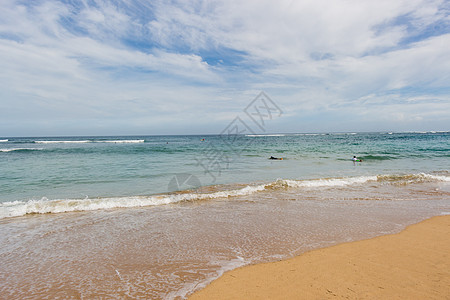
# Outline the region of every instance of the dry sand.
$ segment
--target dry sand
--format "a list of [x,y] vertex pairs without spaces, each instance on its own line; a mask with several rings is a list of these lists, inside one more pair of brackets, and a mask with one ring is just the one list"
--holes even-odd
[[399,234],[383,236],[367,240],[348,243],[309,252],[288,260],[244,267],[228,272],[205,288],[191,296],[190,300],[199,299],[334,299],[338,298],[357,299],[450,299],[450,216],[439,216],[408,227]]

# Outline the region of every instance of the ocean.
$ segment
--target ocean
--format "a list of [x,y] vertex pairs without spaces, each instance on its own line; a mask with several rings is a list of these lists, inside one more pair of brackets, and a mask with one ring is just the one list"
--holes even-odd
[[[243,265],[287,258],[313,249],[400,231],[407,226],[435,215],[450,214],[450,132],[378,132],[374,133],[335,133],[165,136],[0,137],[0,278],[0,299],[85,298],[179,299],[206,285],[226,271]],[[351,161],[354,155],[361,161]]]

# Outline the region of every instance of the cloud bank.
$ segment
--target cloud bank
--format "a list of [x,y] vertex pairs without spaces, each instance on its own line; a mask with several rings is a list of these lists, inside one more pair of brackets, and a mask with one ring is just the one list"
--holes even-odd
[[286,113],[267,130],[274,132],[359,131],[390,130],[449,130],[450,118],[450,4],[445,1],[343,1],[149,1],[139,0],[117,1],[25,1],[3,0],[0,14],[0,136],[31,135],[193,134],[198,133],[218,133],[263,89]]

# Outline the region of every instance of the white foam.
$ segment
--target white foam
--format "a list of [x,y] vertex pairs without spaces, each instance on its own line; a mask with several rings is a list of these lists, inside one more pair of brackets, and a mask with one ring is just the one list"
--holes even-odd
[[321,133],[303,133],[301,134],[296,134],[293,136],[314,136],[323,135],[327,135],[324,133],[319,134]]
[[111,143],[144,143],[145,140],[143,139],[139,139],[141,140],[112,140],[100,141],[98,142]]
[[421,174],[415,174],[419,177],[421,177],[426,178],[431,180],[436,181],[450,182],[450,176],[436,175],[429,174],[423,173],[419,173]]
[[36,143],[43,144],[66,143],[71,143],[69,144],[76,143],[89,143],[92,141],[86,140],[69,140],[65,141],[53,140],[38,140],[34,142]]
[[253,134],[255,135],[250,134],[245,136],[250,137],[283,137],[286,135],[284,134]]
[[88,211],[103,209],[139,207],[162,205],[186,201],[194,201],[223,198],[242,196],[249,195],[273,188],[306,188],[310,189],[340,187],[358,184],[362,184],[373,181],[394,181],[421,182],[422,179],[433,181],[450,182],[450,176],[436,175],[421,173],[420,174],[400,175],[401,176],[391,175],[366,176],[339,178],[311,179],[312,180],[295,180],[279,179],[274,182],[253,186],[249,186],[239,189],[213,192],[211,193],[193,193],[173,194],[142,196],[138,196],[85,199],[62,199],[50,200],[43,198],[39,200],[19,201],[0,203],[0,219],[21,216],[29,214],[61,213],[65,212]]
[[340,132],[336,133],[329,133],[332,135],[355,135],[359,133],[354,132],[348,133],[350,132],[344,133],[346,132],[339,133]]
[[218,265],[221,267],[217,270],[215,275],[210,277],[204,281],[199,283],[194,283],[186,284],[182,289],[168,293],[163,299],[173,299],[180,298],[184,299],[190,294],[205,287],[209,284],[216,279],[220,277],[225,273],[243,266],[249,264],[243,257],[237,256],[236,258],[229,260],[213,260],[209,263],[212,265]]
[[3,149],[0,149],[0,152],[4,152],[21,151],[28,150],[32,151],[37,150],[43,150],[43,148],[12,148],[6,149],[7,148]]
[[417,173],[417,174],[395,175],[380,175],[378,176],[378,180],[392,181],[396,182],[394,181],[405,183],[411,183],[427,181],[436,182],[450,182],[450,176],[440,175],[435,175],[424,173]]
[[332,187],[339,187],[351,185],[356,184],[363,184],[372,181],[377,181],[382,180],[385,178],[394,178],[394,181],[405,181],[415,182],[423,180],[432,181],[446,182],[450,182],[450,176],[436,175],[429,174],[423,173],[417,174],[412,174],[401,176],[394,175],[362,176],[357,177],[335,178],[318,179],[308,180],[279,180],[275,183],[282,185],[290,187],[305,187],[309,188]]
[[403,133],[410,133],[423,134],[427,134],[432,133],[430,134],[441,133],[449,133],[450,131],[407,131]]
[[30,200],[26,202],[21,201],[7,202],[0,205],[0,219],[4,218],[22,216],[28,214],[34,214],[57,213],[79,211],[86,211],[104,209],[126,207],[134,207],[163,204],[171,202],[167,199],[159,199],[152,197],[119,197],[115,198],[83,199],[68,199],[48,200],[47,198],[43,198],[40,200]]
[[125,208],[151,206],[161,205],[180,202],[232,197],[243,195],[248,195],[265,189],[265,185],[253,187],[248,186],[242,189],[201,194],[199,193],[174,194],[164,195],[142,196],[118,197],[88,199],[90,198],[80,199],[62,199],[50,200],[43,198],[39,200],[19,201],[0,203],[0,219],[4,218],[21,216],[29,214],[36,214],[57,213],[81,211],[89,211],[102,209]]
[[142,139],[138,139],[134,140],[39,140],[35,141],[35,143],[46,144],[56,144],[60,143],[67,144],[90,143],[142,143],[146,140]]
[[0,139],[0,142],[8,142],[8,139]]
[[306,180],[281,180],[277,181],[277,183],[291,187],[305,187],[309,188],[328,187],[337,187],[346,186],[354,184],[360,184],[365,183],[369,181],[376,181],[378,176],[361,176],[359,177],[337,178],[322,179]]

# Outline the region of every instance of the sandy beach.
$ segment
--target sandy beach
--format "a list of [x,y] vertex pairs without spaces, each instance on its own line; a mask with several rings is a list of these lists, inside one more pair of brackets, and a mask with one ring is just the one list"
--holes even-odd
[[189,299],[327,299],[336,298],[359,299],[450,299],[450,216],[437,216],[406,228],[405,230],[397,234],[377,237],[372,239],[342,244],[305,253],[292,259],[270,263],[247,266],[228,272],[205,288],[192,295]]

